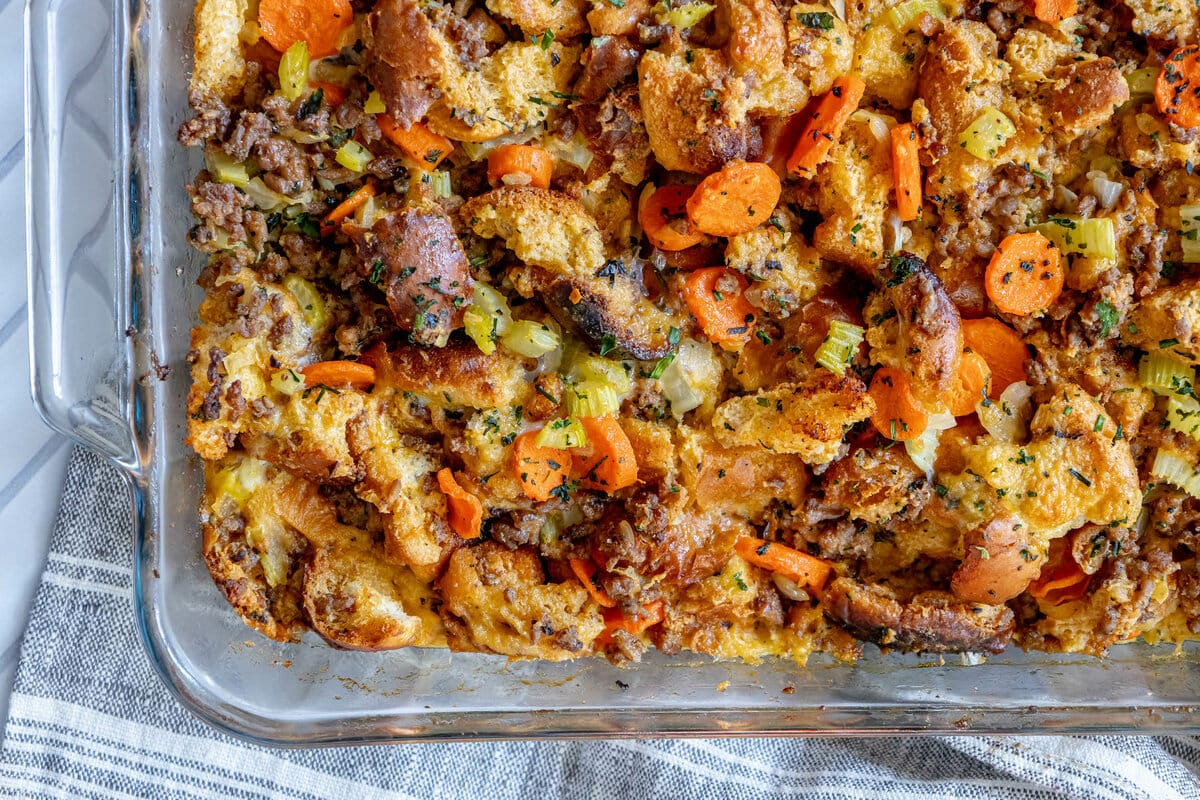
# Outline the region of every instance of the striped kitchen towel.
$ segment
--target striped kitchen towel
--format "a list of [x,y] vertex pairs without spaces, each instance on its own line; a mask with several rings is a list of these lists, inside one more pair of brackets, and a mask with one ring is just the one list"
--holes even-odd
[[1083,798],[1169,800],[1200,797],[1200,742],[1194,737],[956,737],[940,738],[675,740],[440,744],[274,752],[217,734],[177,705],[155,676],[138,641],[131,606],[129,502],[122,479],[98,457],[78,450],[71,461],[49,556],[26,636],[0,757],[0,796],[28,798],[351,798],[355,800],[382,798],[729,798]]

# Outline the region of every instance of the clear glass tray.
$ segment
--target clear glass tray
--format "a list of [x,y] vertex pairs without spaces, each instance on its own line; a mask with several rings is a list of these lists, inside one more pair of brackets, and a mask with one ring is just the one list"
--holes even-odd
[[[259,742],[292,745],[472,738],[929,732],[1195,731],[1191,708],[1200,696],[1199,650],[1125,646],[1107,660],[1012,653],[973,667],[926,657],[880,656],[872,647],[854,668],[815,656],[806,669],[782,662],[758,666],[655,655],[632,669],[618,669],[598,660],[562,665],[510,662],[503,658],[422,649],[372,655],[333,650],[314,640],[292,645],[274,644],[244,627],[215,589],[201,561],[195,510],[201,477],[197,462],[184,446],[188,335],[201,292],[193,285],[199,259],[184,246],[190,220],[184,186],[198,166],[198,154],[177,147],[173,133],[186,115],[186,79],[190,60],[191,0],[170,0],[150,7],[139,0],[31,0],[27,13],[27,133],[29,282],[35,398],[50,425],[111,458],[129,475],[136,537],[136,612],[147,650],[162,678],[184,705],[222,730]],[[173,367],[164,381],[154,375],[158,363]]]

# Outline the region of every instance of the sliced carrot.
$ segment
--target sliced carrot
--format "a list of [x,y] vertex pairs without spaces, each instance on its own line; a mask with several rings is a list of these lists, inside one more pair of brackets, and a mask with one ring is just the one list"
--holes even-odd
[[1035,18],[1045,23],[1054,25],[1078,13],[1078,6],[1076,0],[1031,0],[1032,12]]
[[312,82],[310,85],[315,89],[319,88],[322,92],[324,101],[331,107],[336,108],[344,103],[347,95],[345,88],[336,84],[325,82]]
[[687,217],[686,204],[696,187],[674,184],[659,187],[639,205],[638,220],[652,245],[661,250],[672,252],[685,250],[704,241],[706,235],[692,226]]
[[1184,128],[1200,126],[1200,98],[1196,95],[1200,87],[1200,45],[1192,44],[1177,49],[1168,56],[1157,77],[1154,92],[1157,109],[1170,121]]
[[891,144],[892,162],[897,211],[901,221],[911,221],[920,216],[922,197],[920,164],[918,159],[919,141],[917,130],[913,124],[905,123],[893,127],[891,131]]
[[537,445],[536,441],[539,431],[529,431],[518,436],[514,443],[515,470],[519,478],[523,492],[531,499],[541,502],[549,500],[560,487],[564,485],[568,478],[571,462],[571,455],[566,451]]
[[339,223],[346,219],[363,205],[369,199],[377,194],[377,189],[374,183],[369,182],[362,185],[324,217],[321,224],[321,235],[328,235],[333,233]]
[[827,157],[833,145],[838,139],[845,122],[857,108],[865,89],[865,84],[857,74],[850,73],[835,80],[830,90],[819,99],[787,162],[788,173],[796,177],[811,178],[815,176],[816,169]]
[[1061,293],[1065,278],[1060,252],[1041,232],[1009,234],[997,247],[988,265],[985,275],[985,290],[990,300],[1003,312],[1025,316],[1048,308]]
[[991,370],[984,358],[973,350],[964,350],[959,365],[954,388],[947,400],[947,405],[951,414],[957,417],[975,413],[976,404],[987,395],[988,384],[991,376]]
[[568,562],[574,574],[598,605],[605,608],[616,607],[616,602],[606,592],[595,583],[594,578],[598,570],[595,564],[591,560],[571,558]]
[[656,600],[640,608],[640,612],[634,616],[627,616],[618,608],[610,608],[605,610],[602,615],[605,623],[604,631],[599,638],[602,644],[611,640],[612,633],[618,630],[623,630],[634,635],[638,635],[664,620],[664,601]]
[[[743,295],[749,283],[739,274],[723,267],[708,267],[690,272],[686,277],[682,293],[687,306],[709,339],[727,349],[735,349],[751,338],[753,325],[756,317],[754,309]],[[728,288],[719,289],[718,284],[724,286],[729,284]]]
[[732,161],[700,182],[687,200],[686,208],[689,221],[697,230],[716,236],[729,237],[750,231],[769,219],[778,202],[782,187],[779,177],[770,166],[761,162]]
[[304,41],[307,45],[310,58],[321,58],[337,52],[338,41],[343,31],[353,23],[353,11],[349,0],[260,0],[258,11],[258,23],[262,36],[273,48],[282,53],[298,41]]
[[580,420],[587,435],[587,445],[575,451],[573,471],[579,475],[583,488],[596,489],[610,493],[637,483],[637,457],[630,441],[615,417],[607,415],[598,417],[587,417]]
[[749,563],[771,572],[780,574],[799,584],[817,592],[821,591],[832,573],[832,565],[824,560],[779,543],[751,537],[741,537],[735,543],[735,550],[739,556]]
[[449,508],[449,522],[451,529],[464,539],[474,539],[480,537],[483,514],[481,501],[473,494],[465,490],[458,484],[449,468],[442,468],[437,474],[438,486],[446,496]]
[[988,396],[994,400],[1011,384],[1027,380],[1024,364],[1029,358],[1028,349],[1017,332],[998,320],[989,317],[980,319],[962,319],[961,328],[965,346],[983,357],[992,372]]
[[544,148],[532,145],[521,145],[509,144],[497,148],[488,155],[488,179],[494,184],[500,183],[506,175],[523,175],[527,177],[530,185],[545,189],[550,187],[554,166],[553,156]]
[[874,375],[868,390],[876,405],[876,411],[871,418],[872,425],[883,435],[897,441],[905,441],[917,438],[923,433],[928,422],[928,414],[912,394],[911,382],[906,374],[897,368],[882,367]]
[[1071,548],[1068,544],[1068,537],[1061,537],[1051,542],[1047,560],[1038,578],[1034,580],[1027,590],[1030,595],[1053,605],[1057,605],[1086,596],[1091,576],[1085,573],[1073,557]]
[[377,114],[376,120],[384,136],[403,150],[417,165],[421,169],[427,171],[435,169],[453,149],[453,144],[449,139],[434,132],[421,122],[414,123],[408,130],[400,128],[388,114]]
[[313,386],[319,385],[334,388],[342,388],[347,387],[365,390],[376,382],[376,373],[374,368],[364,363],[341,360],[333,360],[314,363],[301,369],[306,384]]

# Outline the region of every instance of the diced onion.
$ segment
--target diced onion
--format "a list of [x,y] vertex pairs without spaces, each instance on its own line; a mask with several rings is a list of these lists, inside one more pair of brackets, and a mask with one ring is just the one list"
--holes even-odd
[[1183,262],[1188,263],[1200,263],[1200,205],[1186,205],[1179,208],[1181,225],[1180,230],[1181,244],[1183,252]]
[[840,376],[845,374],[846,368],[852,359],[863,339],[865,331],[862,327],[834,319],[830,324],[827,335],[815,354],[815,362]]
[[218,472],[211,483],[214,497],[212,504],[213,511],[217,510],[222,499],[226,497],[230,498],[239,505],[247,501],[254,491],[265,482],[266,462],[245,456],[237,466],[225,467]]
[[962,133],[959,138],[959,145],[976,157],[985,160],[992,160],[1010,137],[1016,134],[1016,129],[1013,123],[1004,113],[994,108],[985,108]]
[[1158,395],[1167,396],[1190,396],[1195,385],[1195,369],[1176,358],[1164,349],[1148,352],[1138,363],[1138,383]]
[[1109,259],[1116,258],[1115,228],[1112,219],[1107,217],[1086,219],[1075,217],[1052,217],[1046,222],[1033,227],[1065,253],[1074,253],[1088,256],[1092,258]]
[[656,5],[653,10],[659,25],[668,25],[681,30],[693,27],[706,17],[715,9],[714,5],[702,2],[680,5],[673,5],[669,0],[665,0]]
[[940,436],[944,431],[956,426],[958,420],[951,414],[943,412],[930,415],[925,429],[920,436],[911,439],[904,442],[905,449],[913,463],[924,471],[928,479],[932,478]]
[[859,108],[849,118],[850,122],[866,125],[877,142],[889,141],[891,125],[888,118],[876,113]]
[[535,444],[541,447],[547,447],[557,449],[568,449],[585,446],[587,442],[586,432],[579,420],[572,417],[550,420],[541,430],[535,440]]
[[1195,498],[1200,499],[1200,476],[1190,462],[1177,452],[1161,447],[1156,454],[1150,473],[1152,477],[1164,482],[1169,483],[1184,491]]
[[281,58],[278,71],[280,83],[280,93],[289,101],[294,101],[306,93],[308,88],[307,76],[309,65],[309,58],[307,44],[302,38],[290,46]]
[[294,201],[287,196],[274,191],[267,187],[261,178],[255,177],[248,181],[243,190],[258,209],[265,211],[271,211],[290,204]]
[[568,387],[564,392],[568,412],[572,417],[586,418],[603,416],[617,413],[620,409],[621,397],[617,389],[611,382],[604,380],[585,380]]
[[1190,396],[1172,396],[1167,400],[1166,417],[1167,423],[1169,428],[1200,441],[1200,402]]
[[670,404],[673,415],[679,420],[684,414],[702,405],[705,398],[697,387],[707,385],[716,364],[716,357],[711,346],[689,339],[681,341],[672,361],[662,372],[660,378],[663,394]]
[[1111,210],[1116,204],[1125,187],[1122,183],[1111,180],[1103,170],[1092,170],[1087,173],[1087,178],[1089,179],[1092,191],[1097,198],[1101,206],[1107,210]]
[[798,602],[807,602],[811,599],[807,591],[794,581],[780,573],[772,573],[773,582],[779,592],[789,599]]
[[386,113],[386,107],[378,91],[379,90],[372,90],[364,104],[363,111],[368,114],[375,114]]
[[1032,391],[1026,382],[1017,382],[1008,386],[995,401],[983,399],[976,405],[976,411],[981,424],[997,440],[1004,443],[1014,443],[1024,441],[1028,433],[1028,422],[1032,417]]
[[474,284],[472,305],[467,308],[464,314],[464,330],[484,354],[491,354],[495,349],[495,342],[511,329],[513,322],[510,310],[504,296],[493,288],[479,281]]
[[887,10],[883,15],[884,20],[899,33],[906,33],[923,13],[927,13],[937,19],[945,19],[946,15],[941,3],[936,0],[907,0],[894,7]]
[[508,332],[500,339],[506,348],[522,356],[530,358],[538,358],[556,349],[561,346],[561,341],[557,333],[544,324],[528,320],[520,320],[513,322]]
[[358,173],[364,172],[374,157],[368,149],[354,140],[349,140],[341,146],[335,156],[336,161],[344,167]]
[[320,294],[311,282],[292,273],[284,279],[284,286],[295,298],[301,309],[305,323],[314,331],[322,329],[328,320],[328,316],[325,304]]
[[218,182],[231,184],[239,188],[245,188],[249,181],[250,177],[245,163],[236,161],[222,151],[211,147],[205,157],[207,169]]
[[571,164],[586,173],[594,158],[586,139],[580,131],[576,130],[570,139],[564,140],[556,136],[547,137],[543,142],[547,150],[558,161]]
[[1147,101],[1153,96],[1155,84],[1160,70],[1157,68],[1149,67],[1137,69],[1126,75],[1125,79],[1129,89],[1130,101],[1139,103]]
[[486,158],[492,151],[501,146],[511,144],[524,144],[542,135],[543,128],[540,124],[521,131],[507,134],[481,142],[460,142],[463,152],[473,161],[478,161]]
[[287,127],[280,131],[281,135],[299,144],[313,144],[326,141],[329,137],[323,134],[317,134],[291,127]]
[[306,385],[304,375],[296,370],[290,369],[278,370],[271,376],[270,383],[275,390],[285,395],[290,396],[295,394],[305,389]]

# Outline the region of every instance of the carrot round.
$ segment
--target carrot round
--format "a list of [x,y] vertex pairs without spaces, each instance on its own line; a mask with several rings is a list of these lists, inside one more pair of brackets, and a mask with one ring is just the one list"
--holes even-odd
[[538,446],[536,441],[539,431],[533,430],[519,435],[514,443],[514,453],[515,469],[521,484],[521,488],[527,497],[540,502],[548,501],[553,495],[568,479],[571,463],[569,452],[553,448]]
[[734,236],[752,230],[769,219],[778,202],[782,187],[778,175],[767,164],[760,162],[733,161],[703,179],[687,199],[686,208],[689,221],[699,231],[721,237]]
[[832,566],[826,561],[782,544],[751,537],[741,537],[735,543],[735,550],[739,556],[749,563],[768,571],[780,574],[799,584],[817,592],[821,591],[832,573]]
[[554,166],[553,157],[546,149],[532,145],[521,145],[509,144],[497,148],[488,155],[488,179],[494,184],[499,183],[505,176],[518,174],[527,176],[530,185],[545,189],[550,187]]
[[1196,94],[1200,86],[1200,46],[1194,44],[1179,48],[1172,52],[1163,65],[1156,79],[1154,94],[1157,108],[1169,121],[1186,128],[1200,126],[1200,98]]
[[597,604],[605,608],[615,607],[617,603],[601,588],[595,583],[594,578],[598,570],[595,564],[591,560],[571,558],[568,562],[572,571]]
[[458,484],[449,468],[442,468],[437,474],[439,487],[447,499],[449,510],[449,522],[451,529],[464,539],[474,539],[480,537],[483,514],[482,504],[475,495],[465,490]]
[[1040,232],[1009,234],[997,247],[987,267],[985,275],[985,290],[990,300],[1003,312],[1022,316],[1032,314],[1048,308],[1062,291],[1065,277],[1059,250]]
[[376,119],[382,134],[390,141],[402,149],[417,165],[422,171],[434,170],[453,149],[453,144],[449,139],[434,132],[421,122],[417,122],[406,130],[397,125],[388,114],[377,114]]
[[924,432],[928,421],[928,414],[913,395],[910,379],[902,370],[890,367],[881,367],[874,375],[868,390],[876,405],[876,411],[871,418],[871,422],[880,434],[897,441],[905,441],[917,438]]
[[857,108],[865,89],[865,84],[857,74],[850,73],[835,80],[829,92],[822,96],[803,130],[787,162],[788,173],[796,177],[811,178],[815,176],[816,168],[825,160],[833,145],[838,139],[845,122]]
[[587,435],[587,445],[575,452],[573,471],[579,475],[584,488],[601,490],[610,493],[632,485],[637,482],[637,457],[631,443],[616,418],[610,415],[595,417],[584,417],[580,421]]
[[353,10],[348,0],[260,0],[258,12],[258,24],[263,38],[276,50],[283,53],[298,41],[305,41],[311,58],[321,58],[337,52],[337,45],[342,32],[353,23]]
[[1051,543],[1047,561],[1038,577],[1028,588],[1028,593],[1037,599],[1044,600],[1054,606],[1068,601],[1079,599],[1086,595],[1091,576],[1085,573],[1073,557],[1071,549],[1067,544],[1067,537],[1056,539]]
[[[727,349],[734,349],[751,338],[755,315],[754,309],[743,296],[748,284],[744,277],[723,267],[708,267],[690,272],[686,277],[682,293],[687,306],[709,339]],[[724,285],[732,282],[726,278],[732,278],[733,288],[719,289],[718,284]]]
[[974,413],[976,405],[985,395],[991,375],[991,370],[986,360],[976,352],[967,349],[962,353],[954,387],[946,401],[950,413],[957,417]]
[[1067,18],[1075,15],[1078,11],[1078,6],[1076,0],[1031,0],[1032,12],[1035,18],[1048,24],[1056,24]]
[[635,616],[626,615],[618,608],[610,608],[605,610],[602,615],[605,622],[605,629],[599,638],[602,643],[611,640],[612,633],[619,629],[635,635],[641,634],[649,628],[663,621],[664,617],[664,601],[656,600],[641,608],[639,613]]
[[1029,357],[1028,350],[1017,332],[1000,321],[990,318],[962,320],[961,327],[965,346],[984,358],[991,371],[989,398],[996,399],[1011,384],[1028,380],[1024,365]]
[[652,245],[661,250],[671,252],[684,250],[704,241],[705,235],[691,226],[687,217],[686,204],[694,191],[694,187],[674,184],[657,188],[639,207],[639,222]]
[[332,233],[338,224],[347,218],[365,204],[367,200],[376,195],[377,189],[374,183],[369,182],[362,185],[324,217],[321,224],[321,235],[328,235]]
[[891,133],[891,147],[893,172],[897,211],[901,221],[910,221],[916,219],[920,214],[922,200],[921,175],[918,153],[919,138],[915,127],[911,122],[893,126]]
[[320,385],[333,388],[342,388],[347,387],[365,390],[376,382],[376,373],[374,368],[364,363],[341,360],[333,360],[314,363],[301,369],[306,384],[312,386]]

